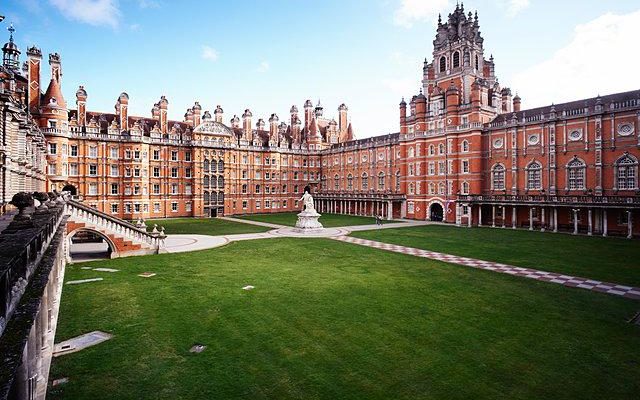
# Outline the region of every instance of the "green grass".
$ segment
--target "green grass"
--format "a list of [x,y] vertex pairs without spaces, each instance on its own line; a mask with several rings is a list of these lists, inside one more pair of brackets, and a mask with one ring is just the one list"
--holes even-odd
[[[64,287],[56,342],[93,330],[103,330],[115,335],[110,341],[53,360],[51,379],[68,376],[69,383],[49,390],[49,399],[497,399],[636,399],[640,388],[640,327],[624,322],[640,308],[640,303],[616,297],[323,239],[288,239],[236,242],[216,250],[110,260],[80,264],[121,269],[111,274],[79,269],[81,265],[68,265],[65,280],[101,276],[104,281]],[[188,350],[195,342],[209,346],[202,354],[191,354]],[[152,278],[141,278],[136,275],[147,270],[159,274]],[[240,290],[248,283],[256,287],[253,291]]]
[[[319,220],[325,228],[332,227],[336,227],[358,225],[364,225],[375,224],[375,217],[370,217],[360,216],[323,213]],[[286,213],[258,214],[235,216],[233,217],[244,219],[275,224],[290,226],[295,226],[298,212],[288,212]],[[383,220],[383,223],[393,222]]]
[[539,269],[634,286],[640,286],[640,245],[638,241],[615,238],[589,237],[496,228],[462,228],[430,225],[410,228],[354,232],[351,236],[480,259]]
[[201,219],[195,218],[177,218],[175,219],[165,219],[147,220],[146,223],[150,228],[155,224],[165,227],[165,234],[191,234],[216,235],[238,234],[264,232],[270,230],[271,228],[253,225],[213,218],[205,218]]

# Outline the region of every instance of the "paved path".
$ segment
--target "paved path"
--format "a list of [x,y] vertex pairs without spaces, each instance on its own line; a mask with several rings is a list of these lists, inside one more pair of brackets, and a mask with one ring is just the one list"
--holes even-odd
[[276,229],[286,227],[283,225],[263,222],[246,219],[229,217],[216,217],[219,219],[225,220],[233,222],[249,224],[250,225],[254,225],[273,228]]
[[475,268],[548,282],[599,292],[611,294],[637,300],[640,299],[640,288],[593,280],[550,272],[540,270],[518,267],[510,265],[441,253],[425,250],[352,237],[348,236],[340,236],[334,238],[335,240],[389,251],[451,263]]

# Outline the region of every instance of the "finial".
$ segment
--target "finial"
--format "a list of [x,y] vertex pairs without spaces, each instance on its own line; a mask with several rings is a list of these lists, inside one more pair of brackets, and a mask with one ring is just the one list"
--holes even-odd
[[439,12],[438,19],[438,24],[441,25],[441,20],[442,22],[441,15]]
[[9,27],[6,29],[10,32],[10,36],[9,41],[12,42],[13,42],[13,33],[15,32],[15,28],[13,27],[13,23],[11,23]]
[[420,94],[422,95],[423,94],[423,90],[421,86],[420,88]]
[[478,20],[478,13],[476,9],[475,14],[475,19]]

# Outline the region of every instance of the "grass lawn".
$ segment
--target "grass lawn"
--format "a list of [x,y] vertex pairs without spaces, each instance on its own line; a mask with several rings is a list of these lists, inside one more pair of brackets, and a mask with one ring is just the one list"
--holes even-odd
[[640,243],[636,240],[630,240],[615,238],[589,237],[506,229],[480,228],[459,228],[452,226],[438,226],[432,225],[400,229],[354,232],[351,236],[463,256],[562,273],[633,286],[640,286]]
[[[103,276],[104,281],[64,287],[56,342],[93,330],[102,330],[115,334],[111,340],[79,352],[54,359],[50,378],[70,377],[68,384],[49,389],[49,399],[504,399],[636,399],[640,389],[640,327],[624,322],[640,308],[640,303],[632,300],[407,256],[329,240],[287,238],[232,243],[221,248],[206,251],[108,260],[81,265],[121,269],[114,274],[80,269],[79,265],[67,265],[66,280]],[[194,342],[209,346],[200,354],[188,353]],[[136,276],[144,270],[159,274],[151,279]],[[251,292],[240,289],[248,284],[256,286]]]
[[147,220],[146,223],[150,228],[155,224],[165,227],[165,234],[191,234],[216,235],[239,234],[247,233],[266,232],[272,228],[251,225],[214,218],[177,218],[175,219],[165,219]]
[[[325,228],[332,227],[336,227],[358,225],[371,225],[375,224],[375,217],[370,217],[336,214],[323,213],[319,220]],[[283,225],[290,226],[295,226],[298,212],[288,212],[286,213],[258,214],[235,216],[234,217],[238,218]],[[383,221],[383,223],[388,223],[393,221]]]

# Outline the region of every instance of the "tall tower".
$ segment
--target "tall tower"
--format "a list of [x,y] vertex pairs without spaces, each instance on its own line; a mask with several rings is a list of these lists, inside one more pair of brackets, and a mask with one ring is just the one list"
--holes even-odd
[[81,127],[86,125],[86,107],[87,93],[83,86],[79,86],[79,87],[76,93],[77,117],[77,126]]
[[40,79],[40,70],[42,57],[42,53],[40,49],[34,46],[27,50],[28,64],[28,75],[29,85],[28,89],[29,103],[29,108],[31,112],[37,113],[40,105],[41,82]]

